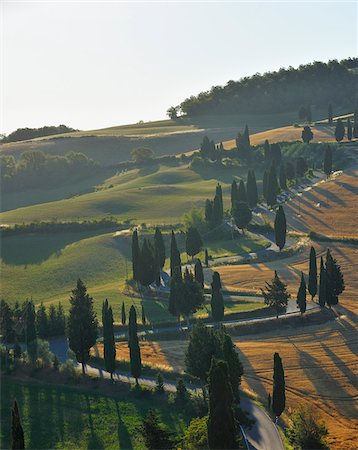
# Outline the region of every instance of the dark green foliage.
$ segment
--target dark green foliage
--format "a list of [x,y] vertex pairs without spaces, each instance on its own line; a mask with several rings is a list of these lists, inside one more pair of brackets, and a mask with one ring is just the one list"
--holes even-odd
[[338,142],[342,141],[345,135],[345,129],[344,124],[343,124],[341,119],[338,119],[336,124],[335,133],[335,138],[337,142]]
[[146,447],[149,450],[165,449],[167,450],[173,448],[173,440],[172,433],[161,423],[158,414],[154,410],[150,409],[147,414],[143,421],[141,428],[141,432],[143,436]]
[[35,309],[34,305],[32,301],[27,301],[25,304],[25,314],[26,332],[25,337],[27,345],[28,344],[35,340],[37,336],[36,329],[36,318]]
[[2,137],[1,143],[16,142],[40,137],[49,136],[71,132],[78,131],[78,130],[72,128],[65,125],[60,125],[58,126],[46,126],[38,128],[19,128],[6,136]]
[[14,349],[14,357],[15,359],[19,359],[20,358],[22,354],[22,350],[20,345],[19,344],[17,340],[15,340]]
[[256,207],[256,206],[258,202],[258,192],[255,174],[254,170],[249,170],[248,173],[246,190],[247,194],[247,199],[249,207],[252,208]]
[[209,267],[209,257],[207,248],[205,248],[205,263],[206,267]]
[[208,199],[206,199],[205,206],[205,219],[208,224],[211,224],[213,220],[213,201]]
[[310,127],[309,126],[305,126],[303,129],[302,134],[302,138],[303,142],[309,144],[310,141],[313,140],[313,133]]
[[121,319],[122,325],[125,325],[126,323],[126,315],[125,306],[124,302],[122,302],[121,313]]
[[157,227],[156,226],[154,237],[154,243],[158,260],[158,264],[160,269],[164,267],[166,256],[165,247],[163,237],[161,232],[159,228]]
[[204,286],[204,276],[202,264],[200,259],[197,259],[194,268],[194,276],[196,281],[200,286],[203,290]]
[[308,169],[308,165],[306,161],[303,157],[298,157],[296,160],[296,175],[298,178],[302,178],[304,176]]
[[164,382],[163,377],[160,372],[157,375],[156,384],[155,388],[156,392],[161,394],[164,393]]
[[263,189],[262,195],[263,193],[263,198],[267,201],[268,183],[269,175],[269,171],[265,170],[263,176],[263,181],[262,185]]
[[277,210],[274,223],[275,238],[275,242],[281,251],[283,247],[284,247],[286,242],[287,226],[286,219],[283,207],[280,205]]
[[296,176],[295,167],[295,166],[292,162],[288,161],[286,164],[286,176],[288,180],[294,180]]
[[93,299],[88,295],[86,286],[81,279],[78,279],[77,284],[70,297],[70,309],[68,323],[68,332],[69,348],[75,353],[77,361],[82,364],[82,371],[84,372],[86,363],[89,359],[89,352],[91,347],[95,345],[98,334],[98,323],[93,308]]
[[135,380],[138,385],[138,379],[141,374],[142,363],[141,365],[141,355],[139,343],[137,333],[137,316],[136,311],[134,306],[132,305],[130,309],[129,316],[129,325],[128,332],[129,338],[128,343],[130,355],[130,359],[131,373]]
[[243,230],[247,227],[250,222],[252,218],[252,212],[249,207],[247,203],[242,202],[238,202],[235,206],[233,211],[232,212],[233,217],[235,221],[236,226],[241,229]]
[[242,202],[247,203],[247,197],[245,185],[243,180],[240,180],[239,186],[238,189],[238,202]]
[[287,286],[282,282],[278,276],[277,271],[274,271],[274,277],[271,283],[266,282],[265,290],[261,289],[264,299],[266,305],[273,307],[276,311],[276,315],[277,319],[279,314],[280,310],[287,306],[288,300],[290,298],[290,294],[287,291]]
[[56,355],[54,355],[53,364],[53,370],[57,372],[59,369],[60,363]]
[[315,249],[312,245],[310,250],[309,271],[308,290],[312,298],[312,302],[317,292],[317,266],[316,253]]
[[138,164],[140,165],[144,165],[149,163],[149,162],[153,160],[154,154],[152,150],[150,148],[140,147],[141,148],[136,148],[131,151],[131,156],[133,161]]
[[207,424],[207,416],[192,419],[188,427],[185,432],[182,442],[182,448],[189,450],[204,450],[208,449]]
[[246,123],[243,135],[243,138],[248,149],[249,147],[250,149],[250,138],[248,126]]
[[312,407],[300,407],[299,409],[295,410],[291,416],[291,423],[290,427],[286,429],[287,436],[289,441],[295,448],[309,450],[328,449],[327,443],[325,442],[325,438],[328,434],[328,431],[324,423],[319,421],[316,417]]
[[133,278],[135,281],[139,281],[140,273],[140,250],[138,236],[138,232],[136,228],[133,232],[132,239],[132,260]]
[[233,180],[231,186],[231,207],[234,208],[234,206],[237,202],[238,200],[238,189],[237,185],[236,180]]
[[325,148],[324,158],[323,165],[323,170],[327,177],[332,173],[332,150],[330,146],[328,144]]
[[271,151],[269,141],[266,139],[264,143],[264,161],[266,166],[270,166],[269,165],[271,161]]
[[326,304],[327,302],[327,275],[326,270],[324,266],[323,258],[321,257],[320,264],[320,268],[319,289],[319,304],[322,309]]
[[279,179],[279,183],[281,190],[285,191],[286,189],[287,191],[287,181],[285,165],[283,164],[280,165]]
[[223,354],[223,359],[227,362],[228,366],[228,374],[234,397],[234,400],[238,402],[240,398],[239,389],[241,382],[241,378],[243,374],[243,367],[231,338],[228,334],[224,333],[223,340],[222,348]]
[[24,434],[22,426],[17,402],[15,399],[14,402],[12,410],[12,423],[11,427],[12,435],[12,441],[11,448],[14,449],[25,449]]
[[104,348],[104,360],[106,369],[110,374],[113,380],[113,372],[115,371],[116,357],[116,348],[114,334],[113,319],[113,315],[112,308],[108,304],[108,300],[106,299],[103,304],[102,311],[103,336]]
[[340,294],[344,291],[345,287],[343,275],[340,267],[335,259],[333,258],[329,249],[327,249],[326,258],[326,264],[327,286],[327,295],[326,297],[328,306],[332,306],[338,304],[338,298]]
[[274,365],[273,382],[272,405],[272,410],[277,417],[281,415],[285,408],[285,382],[284,371],[281,358],[278,353],[274,353]]
[[333,114],[332,105],[331,102],[328,106],[328,123],[331,124],[333,123]]
[[272,207],[273,206],[277,203],[277,197],[279,190],[277,179],[276,171],[274,165],[272,165],[269,172],[267,182],[267,188],[266,201],[268,205]]
[[207,425],[208,433],[208,443],[210,449],[234,449],[237,445],[235,420],[233,406],[233,395],[229,379],[227,363],[224,361],[217,361],[213,358],[209,376],[209,413]]
[[185,402],[188,398],[188,393],[184,380],[181,378],[180,377],[177,381],[175,397],[175,401],[179,403],[181,403]]
[[40,338],[43,339],[48,335],[48,321],[45,307],[42,302],[36,313],[36,321],[37,333]]
[[174,269],[178,269],[181,274],[181,262],[180,253],[177,246],[175,235],[173,230],[172,230],[171,234],[171,238],[170,259],[170,274],[172,278],[174,271]]
[[214,225],[221,225],[223,221],[223,206],[222,189],[220,184],[218,183],[216,187],[216,191],[213,203],[213,208],[212,221]]
[[301,279],[300,284],[297,295],[297,305],[302,315],[303,314],[306,312],[307,303],[306,305],[306,283],[302,271],[301,274]]
[[199,232],[196,228],[190,226],[186,234],[186,252],[189,256],[193,257],[198,253],[201,251],[203,243],[202,239]]
[[146,317],[145,312],[143,304],[141,307],[141,320],[143,325],[146,325]]
[[2,341],[6,344],[13,341],[15,337],[14,326],[13,313],[9,305],[2,299],[0,303],[0,333],[2,337]]
[[281,147],[279,143],[274,143],[270,145],[271,151],[271,163],[276,167],[277,167],[281,164],[282,156]]
[[211,286],[212,290],[211,299],[211,311],[213,320],[216,322],[222,321],[224,317],[224,301],[223,296],[221,290],[222,286],[221,284],[220,275],[218,272],[214,272],[212,281]]
[[356,110],[354,114],[354,121],[353,132],[353,136],[354,138],[358,138],[358,110]]
[[179,268],[174,268],[171,276],[170,283],[170,290],[168,302],[168,309],[170,313],[175,317],[180,318],[181,306],[182,297],[183,289],[183,285],[182,276]]
[[204,301],[204,295],[203,290],[199,284],[194,278],[193,274],[186,268],[184,275],[183,284],[183,288],[181,296],[180,307],[180,314],[188,319],[190,315],[195,313],[199,309],[201,308]]
[[352,123],[351,125],[350,119],[348,119],[347,126],[347,138],[350,142],[352,140],[353,134]]
[[143,243],[140,254],[139,271],[139,281],[142,286],[148,286],[154,282],[157,278],[158,270],[158,263],[156,259],[154,244],[150,240],[145,238],[143,241]]
[[222,285],[220,275],[217,271],[213,272],[212,281],[211,285],[212,289],[217,290],[218,290],[222,289]]

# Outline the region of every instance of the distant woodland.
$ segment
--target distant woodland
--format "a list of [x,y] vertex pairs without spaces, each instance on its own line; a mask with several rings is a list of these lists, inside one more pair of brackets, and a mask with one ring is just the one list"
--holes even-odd
[[55,135],[69,132],[78,131],[65,125],[60,125],[58,126],[46,126],[38,128],[19,128],[7,136],[2,136],[0,143],[6,143],[20,141],[41,137]]

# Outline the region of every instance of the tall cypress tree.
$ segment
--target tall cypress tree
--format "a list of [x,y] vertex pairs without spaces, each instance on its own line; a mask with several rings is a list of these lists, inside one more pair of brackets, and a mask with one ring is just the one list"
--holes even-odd
[[140,266],[139,281],[142,286],[148,286],[156,280],[157,276],[158,269],[155,252],[154,244],[146,238],[143,241],[140,257],[140,263],[139,268]]
[[224,303],[223,296],[221,291],[222,287],[221,281],[219,272],[214,271],[211,286],[212,291],[211,302],[212,319],[216,322],[222,321],[224,317]]
[[197,259],[194,268],[194,273],[195,279],[202,289],[204,288],[204,276],[202,264],[200,259]]
[[138,232],[136,228],[133,232],[132,239],[132,260],[133,278],[135,281],[139,281],[140,271],[139,264],[140,266],[140,250],[138,236]]
[[209,267],[209,257],[207,248],[205,248],[205,263],[206,267]]
[[243,135],[243,139],[245,143],[245,144],[247,147],[247,149],[250,149],[250,137],[248,125],[246,123]]
[[279,179],[280,188],[285,191],[286,189],[287,191],[287,178],[286,173],[285,164],[281,164],[280,166]]
[[12,423],[11,427],[12,437],[12,443],[11,448],[14,449],[25,449],[24,434],[22,426],[17,402],[15,399],[14,402],[12,410]]
[[98,324],[95,313],[93,309],[93,299],[88,295],[86,286],[84,284],[81,279],[78,279],[76,287],[72,292],[70,299],[70,309],[68,321],[68,332],[69,348],[75,353],[77,361],[82,364],[82,372],[85,373],[85,365],[90,356],[89,354],[90,348],[95,345],[98,334]]
[[237,352],[230,336],[225,332],[223,336],[222,350],[223,354],[223,359],[227,362],[228,366],[228,370],[229,378],[231,385],[235,401],[238,402],[240,401],[239,387],[241,383],[241,378],[243,374],[243,367]]
[[341,119],[338,119],[336,124],[335,133],[335,138],[337,142],[339,142],[343,140],[345,135],[345,129],[344,124],[343,124]]
[[263,197],[267,202],[268,183],[269,173],[267,170],[265,170],[263,175],[262,190]]
[[40,306],[36,312],[36,326],[38,334],[38,336],[42,339],[43,339],[48,336],[49,330],[48,323],[48,319],[46,311],[46,308],[42,302]]
[[332,150],[330,146],[328,144],[325,148],[324,158],[323,167],[324,172],[327,176],[328,178],[332,171]]
[[279,143],[273,143],[275,144],[271,144],[271,160],[272,164],[274,167],[278,167],[281,163],[282,157],[281,147]]
[[333,123],[333,114],[332,105],[331,102],[328,106],[328,123],[331,124]]
[[206,199],[205,206],[205,218],[206,222],[210,225],[212,225],[213,221],[213,201],[209,199]]
[[249,170],[247,180],[247,190],[246,188],[247,195],[247,199],[249,207],[252,208],[256,207],[256,206],[258,202],[258,193],[256,179],[254,170]]
[[196,228],[190,226],[186,234],[186,253],[193,258],[195,255],[201,251],[203,244],[203,242],[199,232]]
[[170,313],[180,321],[181,307],[183,296],[183,283],[182,276],[181,272],[178,267],[173,268],[173,273],[170,280],[170,289],[168,303],[168,309]]
[[121,319],[122,325],[125,325],[126,323],[126,317],[125,306],[124,302],[122,302],[121,315]]
[[285,245],[286,241],[287,226],[285,214],[282,206],[280,205],[277,210],[274,223],[275,239],[276,245],[280,248],[280,252]]
[[106,370],[110,373],[111,378],[113,381],[113,373],[115,370],[116,354],[115,337],[114,339],[113,315],[112,308],[108,306],[108,301],[106,300],[107,305],[104,309],[104,321],[103,325],[104,343],[104,358]]
[[277,351],[274,355],[274,365],[273,382],[272,405],[272,410],[275,414],[277,418],[281,415],[285,408],[285,382],[284,371],[282,361]]
[[326,258],[326,264],[327,286],[327,296],[326,296],[328,307],[338,304],[338,298],[340,294],[344,291],[345,287],[343,275],[340,267],[337,263],[337,261],[333,258],[329,249],[327,249]]
[[231,386],[229,379],[227,363],[224,361],[217,361],[213,358],[209,376],[209,412],[207,424],[208,438],[209,449],[233,449],[237,447],[236,436],[236,430],[233,406],[233,395]]
[[137,333],[137,316],[136,311],[133,304],[130,309],[129,316],[129,339],[128,343],[130,354],[130,359],[131,373],[135,380],[138,385],[138,379],[141,374],[141,355],[139,343]]
[[32,300],[30,301],[26,301],[25,304],[25,310],[26,332],[26,344],[28,345],[34,341],[36,340],[37,333],[36,332],[36,317],[35,308],[33,303]]
[[352,140],[353,134],[352,123],[351,125],[350,119],[348,119],[347,124],[347,138],[350,142]]
[[175,235],[173,230],[172,229],[171,238],[170,259],[170,274],[172,278],[174,271],[175,268],[178,268],[181,274],[181,262],[180,253],[177,246]]
[[312,245],[310,250],[309,271],[308,290],[312,298],[312,302],[317,292],[317,268],[316,253],[315,249]]
[[237,185],[236,180],[233,180],[231,186],[231,208],[233,209],[235,205],[238,201],[238,189]]
[[297,295],[297,305],[302,315],[303,314],[306,312],[307,303],[306,305],[306,283],[302,271],[301,274],[301,279],[300,284]]
[[246,202],[238,202],[235,206],[234,210],[232,211],[232,215],[235,221],[236,226],[241,229],[244,234],[244,229],[248,226],[252,218],[252,212]]
[[220,184],[218,183],[216,187],[216,191],[213,204],[213,221],[215,225],[221,225],[223,221],[223,206],[222,189]]
[[326,270],[324,266],[323,258],[321,257],[320,264],[320,268],[319,289],[319,304],[322,309],[326,304],[327,302],[327,277]]
[[165,246],[162,234],[159,228],[157,227],[156,226],[154,237],[154,243],[155,245],[158,262],[159,268],[163,269],[165,262],[166,257]]
[[243,180],[240,180],[240,182],[238,188],[238,202],[248,203],[247,202],[247,195],[245,185]]
[[269,141],[266,139],[264,143],[264,159],[265,165],[268,167],[270,165],[271,161],[271,151]]
[[277,203],[277,195],[279,190],[278,185],[276,173],[274,165],[272,165],[269,172],[267,184],[267,196],[266,200],[268,205],[272,207],[273,206]]

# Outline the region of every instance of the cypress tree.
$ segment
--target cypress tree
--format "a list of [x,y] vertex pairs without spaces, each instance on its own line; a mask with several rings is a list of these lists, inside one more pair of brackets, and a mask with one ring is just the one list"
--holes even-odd
[[204,287],[204,276],[202,264],[200,259],[197,259],[194,268],[194,274],[196,282],[200,285],[203,290]]
[[348,119],[347,126],[347,138],[350,142],[352,140],[353,134],[352,123],[351,125],[350,119]]
[[216,191],[213,204],[213,221],[214,225],[221,225],[223,221],[223,206],[222,189],[220,184],[218,183],[216,187]]
[[243,374],[243,367],[237,352],[230,336],[225,332],[223,338],[223,350],[223,359],[227,362],[228,366],[228,373],[235,401],[238,402],[240,401],[239,387],[241,383],[241,378]]
[[328,144],[325,148],[325,150],[323,166],[324,173],[325,173],[328,178],[332,172],[332,150],[330,146]]
[[309,271],[308,290],[312,298],[312,302],[317,292],[317,268],[316,253],[315,249],[312,245],[310,250]]
[[247,199],[249,207],[252,208],[256,207],[256,206],[258,202],[258,193],[256,179],[254,170],[250,170],[248,173],[247,182],[247,190],[246,188],[247,195]]
[[140,266],[140,250],[138,236],[138,232],[136,228],[133,232],[132,239],[132,262],[133,278],[135,281],[139,281],[140,271],[139,264]]
[[271,151],[269,141],[266,139],[264,143],[264,157],[265,165],[268,166],[270,165],[271,161]]
[[142,286],[148,286],[154,282],[157,279],[158,269],[156,258],[154,245],[146,237],[143,241],[140,257],[140,263],[139,268],[140,266],[139,281]]
[[197,229],[193,227],[189,227],[189,228],[186,234],[186,253],[193,258],[195,255],[201,251],[203,244],[202,238],[201,238],[200,234]]
[[231,208],[233,209],[238,200],[238,189],[237,185],[236,180],[233,180],[231,186]]
[[98,335],[98,324],[95,313],[93,309],[93,299],[88,295],[86,286],[84,284],[81,279],[78,279],[76,287],[72,292],[70,299],[70,309],[68,321],[68,332],[69,348],[75,353],[77,361],[82,364],[82,372],[85,373],[85,365],[89,358],[89,352],[91,347],[95,345]]
[[106,370],[110,373],[111,378],[113,381],[113,372],[115,371],[116,357],[116,348],[114,334],[113,319],[113,315],[112,308],[108,307],[108,303],[106,299],[107,306],[105,313],[104,331],[106,328],[106,332],[104,332],[104,357]]
[[0,304],[0,331],[2,338],[3,342],[6,344],[13,341],[15,336],[14,326],[13,313],[10,307],[5,301],[6,300],[1,299]]
[[136,311],[133,304],[130,309],[129,316],[129,339],[128,344],[130,352],[130,358],[131,374],[135,379],[137,385],[138,383],[138,379],[141,374],[141,355],[139,343],[137,333],[137,318]]
[[326,304],[327,302],[327,279],[326,270],[324,266],[323,258],[321,257],[320,264],[320,268],[319,289],[319,304],[322,309]]
[[[242,202],[247,203],[247,197],[245,185],[243,180],[240,180],[239,186],[238,189],[238,202]],[[236,207],[236,204],[235,205]]]
[[205,263],[206,267],[209,267],[209,257],[207,248],[205,248]]
[[331,102],[328,106],[328,123],[331,124],[333,123],[333,114]]
[[263,176],[263,181],[262,185],[263,189],[263,198],[267,201],[268,183],[269,173],[267,170],[265,170]]
[[326,258],[326,264],[327,286],[327,296],[326,296],[328,307],[338,304],[338,298],[340,294],[344,291],[345,287],[343,275],[340,267],[337,262],[332,256],[329,249],[327,249]]
[[236,448],[236,431],[233,407],[233,395],[231,386],[229,379],[227,363],[224,361],[217,361],[213,358],[209,376],[209,412],[207,424],[208,438],[209,449],[231,449]]
[[271,144],[271,160],[272,164],[274,167],[278,167],[281,164],[282,156],[281,148],[279,143],[273,143],[275,144]]
[[281,281],[278,275],[276,270],[274,276],[271,283],[266,282],[265,290],[261,289],[262,294],[264,298],[265,304],[272,307],[276,310],[276,318],[278,319],[279,312],[282,308],[287,307],[288,299],[290,298],[290,294],[287,291],[287,285]]
[[125,306],[124,302],[122,302],[121,317],[122,326],[123,325],[127,324],[126,323],[126,317]]
[[234,210],[232,212],[233,217],[235,221],[236,226],[239,228],[244,232],[244,229],[247,228],[247,227],[250,222],[252,218],[252,212],[246,202],[238,202],[235,206]]
[[141,309],[141,316],[142,324],[145,325],[146,325],[146,319],[144,307],[142,304]]
[[287,190],[287,181],[285,165],[283,164],[280,165],[279,180],[280,187],[283,191]]
[[303,314],[306,312],[306,305],[307,307],[306,300],[306,283],[302,271],[301,273],[301,280],[299,288],[297,295],[297,305],[302,315]]
[[274,365],[273,382],[272,405],[272,410],[275,414],[277,418],[281,415],[285,408],[285,382],[284,371],[281,358],[277,352],[274,355]]
[[205,206],[205,219],[208,224],[211,225],[213,221],[213,201],[208,199],[206,199]]
[[276,173],[274,165],[272,165],[268,176],[267,187],[267,195],[266,200],[268,205],[272,207],[277,203],[277,195],[279,190],[278,185]]
[[173,230],[172,229],[171,237],[171,241],[170,260],[170,274],[172,278],[174,271],[175,268],[178,268],[181,274],[181,262],[180,253],[177,246],[175,235]]
[[17,402],[15,399],[14,402],[12,410],[12,423],[11,427],[12,437],[12,443],[11,448],[14,449],[25,449],[24,434],[22,426]]
[[212,318],[215,322],[219,322],[223,320],[224,318],[224,303],[223,296],[221,290],[216,290],[212,289],[211,300],[211,308]]
[[27,301],[25,302],[26,332],[26,343],[27,345],[36,340],[37,335],[36,330],[36,316],[35,309],[34,305],[32,301]]
[[186,319],[189,327],[189,315],[195,313],[199,309],[200,309],[204,301],[203,291],[200,285],[196,282],[192,273],[186,268],[184,276],[183,285],[181,291],[181,296],[179,306],[180,312]]
[[343,140],[345,135],[345,129],[344,124],[343,124],[341,119],[338,119],[336,124],[335,133],[335,137],[337,142],[339,142]]
[[243,139],[248,150],[250,147],[250,138],[248,126],[246,123],[243,135]]
[[173,269],[173,274],[170,281],[170,290],[168,302],[168,309],[170,313],[175,317],[177,317],[178,321],[180,320],[182,297],[183,299],[183,285],[182,276],[181,272],[178,267]]
[[154,237],[154,241],[156,252],[158,259],[159,269],[163,269],[165,262],[166,257],[165,246],[162,234],[159,228],[157,227],[156,226]]
[[36,314],[36,326],[38,334],[38,336],[42,339],[43,339],[48,336],[48,331],[49,333],[48,326],[48,320],[46,312],[46,308],[42,302],[41,302],[40,306],[37,311]]
[[172,449],[174,445],[172,433],[164,426],[161,424],[159,416],[157,412],[151,409],[150,409],[147,414],[143,421],[141,428],[141,433],[144,439],[145,447],[149,450]]
[[286,240],[287,226],[286,219],[283,207],[280,205],[276,213],[274,224],[275,238],[275,242],[281,251],[284,246],[285,246]]
[[204,136],[203,140],[200,147],[200,156],[204,158],[208,158],[210,155],[211,144],[209,138],[206,136]]

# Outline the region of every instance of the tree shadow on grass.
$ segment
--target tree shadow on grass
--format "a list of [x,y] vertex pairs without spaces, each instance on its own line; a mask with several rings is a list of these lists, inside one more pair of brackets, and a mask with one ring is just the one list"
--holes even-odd
[[90,399],[88,395],[85,396],[86,400],[87,412],[89,421],[90,433],[91,433],[87,448],[89,449],[96,450],[103,450],[104,446],[102,441],[94,430],[93,421],[91,411]]
[[121,449],[125,449],[132,450],[133,448],[131,437],[125,424],[122,420],[120,413],[118,401],[115,400],[115,403],[118,420],[118,426],[117,430],[118,436],[118,440],[119,448]]

